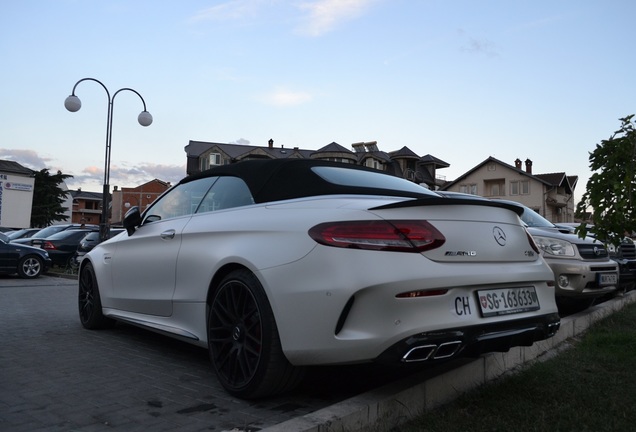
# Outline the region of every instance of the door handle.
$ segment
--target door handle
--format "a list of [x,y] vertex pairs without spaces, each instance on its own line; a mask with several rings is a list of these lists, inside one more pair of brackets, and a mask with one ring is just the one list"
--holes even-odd
[[172,229],[170,230],[168,230],[161,233],[161,238],[165,240],[170,240],[174,238],[176,233],[176,231]]

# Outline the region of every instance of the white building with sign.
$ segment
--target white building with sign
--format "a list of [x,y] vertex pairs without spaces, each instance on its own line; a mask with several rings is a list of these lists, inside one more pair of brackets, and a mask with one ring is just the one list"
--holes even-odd
[[0,160],[0,227],[7,228],[28,228],[30,225],[35,178],[34,177],[34,171],[23,166],[14,161]]

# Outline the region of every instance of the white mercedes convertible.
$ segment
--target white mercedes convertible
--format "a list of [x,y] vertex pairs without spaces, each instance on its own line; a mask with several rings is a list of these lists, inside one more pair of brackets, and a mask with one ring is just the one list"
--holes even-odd
[[373,362],[430,363],[528,345],[553,336],[561,324],[555,301],[554,276],[517,215],[518,207],[494,202],[441,196],[407,180],[367,168],[322,160],[288,160],[246,161],[218,167],[186,178],[171,188],[142,213],[131,207],[123,221],[127,231],[96,246],[81,262],[79,280],[79,318],[86,329],[99,329],[124,321],[209,349],[211,362],[221,384],[233,396],[254,399],[291,390],[302,379],[304,366]]

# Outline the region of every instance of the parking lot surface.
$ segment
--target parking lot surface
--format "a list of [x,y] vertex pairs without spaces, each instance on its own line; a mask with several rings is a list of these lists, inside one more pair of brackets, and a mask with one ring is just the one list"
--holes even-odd
[[83,329],[77,316],[77,285],[76,280],[45,276],[32,281],[0,275],[0,327],[2,331],[0,355],[0,430],[5,431],[233,431],[258,431],[322,409],[407,374],[375,365],[311,369],[299,390],[282,396],[255,401],[246,401],[231,397],[221,388],[210,366],[206,350],[131,326],[120,324],[111,330],[91,331]]

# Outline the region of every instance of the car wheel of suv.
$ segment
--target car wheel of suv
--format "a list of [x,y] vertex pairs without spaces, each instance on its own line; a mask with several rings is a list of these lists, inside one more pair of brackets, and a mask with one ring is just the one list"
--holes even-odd
[[83,267],[79,276],[79,284],[78,303],[80,320],[83,327],[87,329],[97,329],[108,328],[114,326],[116,322],[114,320],[103,315],[100,295],[93,265],[89,263]]
[[18,264],[18,273],[21,278],[29,279],[36,278],[42,273],[43,267],[43,261],[39,257],[35,256],[26,256],[21,259]]
[[212,300],[208,318],[208,336],[210,357],[218,378],[225,389],[234,396],[245,398],[256,398],[276,394],[290,390],[302,380],[303,369],[292,366],[283,354],[274,316],[261,284],[253,274],[246,270],[239,270],[231,273],[222,280]]

